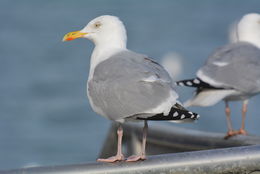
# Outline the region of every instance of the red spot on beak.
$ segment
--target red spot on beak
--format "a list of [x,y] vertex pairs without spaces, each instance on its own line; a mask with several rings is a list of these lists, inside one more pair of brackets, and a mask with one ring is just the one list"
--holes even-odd
[[70,37],[65,40],[69,41],[74,40],[74,38]]

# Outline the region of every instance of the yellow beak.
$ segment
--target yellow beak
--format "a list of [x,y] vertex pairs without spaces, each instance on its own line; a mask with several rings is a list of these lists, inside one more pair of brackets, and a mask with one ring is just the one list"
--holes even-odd
[[75,31],[73,32],[68,33],[64,36],[62,41],[69,41],[79,38],[81,38],[85,35],[89,33],[83,33],[79,31]]

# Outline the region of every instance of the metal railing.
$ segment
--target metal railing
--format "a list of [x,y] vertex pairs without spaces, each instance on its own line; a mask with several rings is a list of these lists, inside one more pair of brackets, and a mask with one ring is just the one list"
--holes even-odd
[[260,173],[260,145],[254,145],[252,146],[246,146],[242,147],[228,148],[213,150],[205,150],[201,151],[177,153],[173,154],[169,154],[150,156],[147,160],[138,162],[130,163],[125,162],[111,163],[94,163],[75,165],[62,166],[48,167],[41,167],[29,168],[0,172],[3,174],[131,174],[200,174],[234,174],[253,174]]
[[[117,174],[121,173],[126,174],[153,174],[157,173],[164,174],[227,174],[235,173],[240,174],[260,174],[260,138],[256,136],[237,136],[227,140],[223,140],[224,134],[205,132],[171,126],[152,125],[149,130],[147,142],[147,147],[148,159],[144,161],[130,163],[128,162],[106,163],[93,163],[59,166],[37,167],[18,169],[0,172],[2,174],[87,174]],[[126,124],[124,127],[124,137],[125,141],[124,148],[126,154],[138,153],[139,150],[142,127],[140,125],[132,124]],[[116,136],[115,126],[112,125],[100,155],[102,157],[106,157],[114,154],[116,149],[114,142],[115,142]],[[155,154],[162,154],[160,155],[153,155]]]
[[[173,126],[174,125],[165,125],[157,124],[149,127],[147,139],[147,149],[146,151],[148,155],[153,155],[169,153],[182,152],[192,151],[213,149],[230,147],[234,147],[250,145],[255,145],[260,144],[260,137],[251,135],[247,136],[238,135],[227,140],[224,139],[225,133],[219,133],[207,132]],[[124,134],[123,141],[125,148],[124,147],[126,156],[139,153],[141,149],[142,125],[134,124],[123,124]],[[116,153],[116,147],[117,149],[116,141],[117,137],[116,130],[116,125],[112,124],[100,154],[102,158],[110,156]]]

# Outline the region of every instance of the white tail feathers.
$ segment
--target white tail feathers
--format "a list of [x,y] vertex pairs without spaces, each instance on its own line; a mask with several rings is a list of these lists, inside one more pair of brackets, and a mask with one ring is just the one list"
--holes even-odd
[[229,89],[231,90],[213,89],[209,89],[211,90],[206,90],[202,91],[197,94],[191,99],[187,101],[184,103],[184,107],[197,106],[211,106],[222,100],[226,97],[236,93],[238,93],[234,90]]

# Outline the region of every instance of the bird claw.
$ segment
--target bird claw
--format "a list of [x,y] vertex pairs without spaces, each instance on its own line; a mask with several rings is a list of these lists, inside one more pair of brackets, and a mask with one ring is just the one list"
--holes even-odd
[[110,158],[106,158],[102,159],[104,158],[97,159],[98,162],[107,162],[111,163],[119,161],[123,161],[124,160],[124,156],[122,155],[115,155],[117,156],[108,157]]
[[134,162],[142,160],[145,160],[146,158],[146,156],[144,155],[135,155],[128,157],[126,161],[129,162]]
[[248,134],[245,129],[239,129],[237,132],[237,134],[245,135],[249,135]]
[[230,132],[229,130],[224,138],[225,139],[229,139],[229,138],[238,134],[237,131],[235,131],[231,130]]
[[237,131],[235,131],[231,130],[233,131],[228,131],[225,137],[223,138],[226,139],[227,139],[233,136],[238,135],[248,135],[248,134],[245,129],[240,129]]

